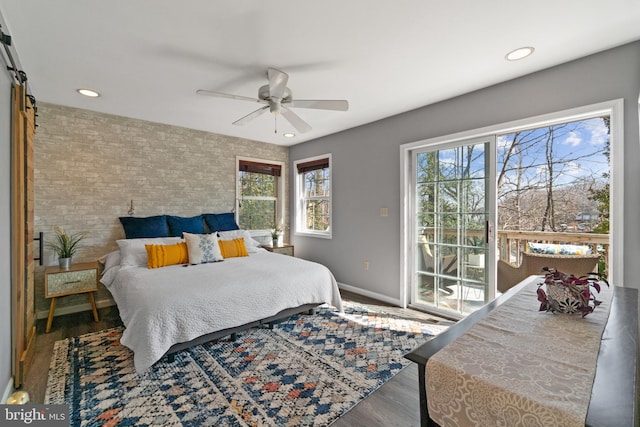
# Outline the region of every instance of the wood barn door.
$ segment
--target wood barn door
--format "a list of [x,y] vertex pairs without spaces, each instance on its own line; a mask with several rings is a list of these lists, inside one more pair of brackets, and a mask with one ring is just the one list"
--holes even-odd
[[13,320],[12,335],[12,352],[14,384],[15,388],[21,387],[25,379],[34,353],[36,333],[35,323],[34,250],[34,178],[33,149],[35,129],[35,117],[33,105],[28,97],[24,86],[14,85],[12,92],[12,230],[11,238],[12,256],[12,316]]

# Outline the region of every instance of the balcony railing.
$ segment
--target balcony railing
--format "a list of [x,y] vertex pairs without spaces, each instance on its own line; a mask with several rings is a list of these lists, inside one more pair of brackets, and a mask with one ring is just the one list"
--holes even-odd
[[603,234],[572,232],[553,232],[531,231],[510,231],[502,230],[498,232],[498,246],[500,259],[517,266],[521,261],[521,252],[528,251],[527,243],[530,242],[560,244],[570,244],[587,246],[591,246],[591,252],[595,254],[601,254],[604,269],[603,273],[608,271],[609,261],[609,234]]
[[[419,282],[418,292],[419,296],[418,302],[441,309],[461,313],[470,313],[489,300],[486,286],[487,276],[481,246],[486,237],[484,230],[464,230],[464,244],[460,251],[460,240],[457,229],[447,229],[421,228],[420,233],[422,243],[419,243],[419,258],[421,262],[418,267],[417,275]],[[590,246],[592,253],[602,255],[597,270],[604,275],[609,272],[609,234],[602,234],[571,232],[510,231],[501,230],[497,232],[499,258],[516,266],[520,265],[523,252],[528,252],[528,242]],[[430,251],[427,255],[425,249],[437,239],[438,243],[436,258]],[[434,275],[436,265],[440,267],[440,279]],[[472,260],[472,257],[481,257],[480,260]]]
[[[520,265],[521,261],[521,252],[528,252],[527,242],[577,245],[590,246],[592,254],[600,254],[602,258],[600,269],[601,274],[609,271],[609,234],[603,234],[573,232],[528,231],[498,230],[498,253],[499,258],[516,266]],[[465,230],[465,234],[469,237],[483,239],[484,237],[484,230]],[[458,231],[454,229],[445,229],[441,231],[445,239],[449,237],[453,240],[449,243],[455,243],[455,237]],[[423,228],[422,233],[427,237],[428,241],[433,241],[434,228]]]

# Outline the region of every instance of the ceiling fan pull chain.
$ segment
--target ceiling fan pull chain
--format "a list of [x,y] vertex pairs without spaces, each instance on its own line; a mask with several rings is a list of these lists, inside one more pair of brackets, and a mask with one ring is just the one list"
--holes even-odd
[[277,134],[277,114],[274,114],[274,133]]

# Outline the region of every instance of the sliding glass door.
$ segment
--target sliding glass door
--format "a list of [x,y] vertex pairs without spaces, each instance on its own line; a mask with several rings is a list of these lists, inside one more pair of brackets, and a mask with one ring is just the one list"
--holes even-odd
[[412,156],[413,186],[414,191],[412,208],[414,248],[412,304],[450,313],[467,314],[495,297],[495,286],[490,286],[494,281],[490,280],[488,267],[495,256],[490,243],[490,224],[494,223],[495,192],[492,187],[491,171],[492,167],[491,154],[494,150],[494,137],[487,137],[430,148],[425,148],[414,151]]
[[463,316],[495,298],[497,282],[504,288],[506,278],[497,277],[498,262],[518,267],[522,254],[533,242],[560,245],[577,245],[601,256],[597,271],[607,274],[610,282],[623,283],[623,188],[622,100],[616,100],[410,143],[402,146],[402,246],[401,299],[415,306],[454,317]]

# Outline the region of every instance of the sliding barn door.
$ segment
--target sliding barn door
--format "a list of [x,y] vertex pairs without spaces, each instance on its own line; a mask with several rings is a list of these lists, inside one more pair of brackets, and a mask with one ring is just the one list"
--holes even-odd
[[35,118],[34,109],[22,85],[14,85],[12,92],[12,231],[11,239],[12,253],[12,303],[13,329],[12,334],[14,387],[20,387],[24,381],[34,352],[36,332],[35,324],[34,249],[34,193],[33,144],[35,129]]

